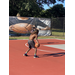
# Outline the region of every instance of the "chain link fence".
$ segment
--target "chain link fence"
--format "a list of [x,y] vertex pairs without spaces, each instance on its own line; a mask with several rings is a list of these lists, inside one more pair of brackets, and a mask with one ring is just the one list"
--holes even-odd
[[55,18],[51,18],[51,33],[52,31],[51,35],[56,36],[65,36],[65,17],[59,17]]

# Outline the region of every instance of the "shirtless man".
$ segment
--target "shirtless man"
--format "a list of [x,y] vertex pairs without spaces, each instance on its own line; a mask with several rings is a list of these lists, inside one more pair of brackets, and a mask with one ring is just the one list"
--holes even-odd
[[29,56],[27,54],[31,49],[32,48],[36,49],[35,50],[34,54],[34,58],[35,58],[39,57],[35,54],[37,54],[37,48],[35,46],[34,38],[39,45],[38,36],[38,32],[40,32],[36,29],[35,31],[31,32],[31,34],[28,41],[29,48],[28,49],[25,53],[24,56]]

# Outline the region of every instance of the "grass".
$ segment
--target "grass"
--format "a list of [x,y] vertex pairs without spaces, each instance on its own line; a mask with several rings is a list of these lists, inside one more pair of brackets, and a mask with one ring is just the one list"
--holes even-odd
[[[56,36],[39,36],[38,39],[64,39],[65,41],[65,37],[62,37],[58,36],[60,37]],[[29,37],[27,36],[22,36],[20,37],[9,37],[10,40],[17,39],[15,40],[20,39],[29,39]]]
[[[65,41],[65,31],[64,33],[62,29],[52,29],[52,36],[39,36],[38,39],[64,39]],[[15,36],[11,37],[10,35],[9,39],[29,39],[29,36]]]
[[65,31],[64,33],[63,29],[52,29],[52,34],[53,36],[57,36],[64,37],[65,35]]

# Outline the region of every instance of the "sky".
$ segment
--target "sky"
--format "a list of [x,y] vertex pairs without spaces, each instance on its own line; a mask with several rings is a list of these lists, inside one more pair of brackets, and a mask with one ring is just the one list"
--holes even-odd
[[44,8],[45,10],[50,8],[51,7],[52,7],[57,4],[63,4],[63,7],[65,7],[65,0],[64,2],[58,1],[54,4],[50,4],[49,6],[46,4],[44,4]]

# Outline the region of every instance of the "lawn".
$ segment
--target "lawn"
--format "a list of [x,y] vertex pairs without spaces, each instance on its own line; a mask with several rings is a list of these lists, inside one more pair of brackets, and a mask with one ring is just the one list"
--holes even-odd
[[52,29],[52,36],[56,36],[65,37],[65,31],[62,29]]

